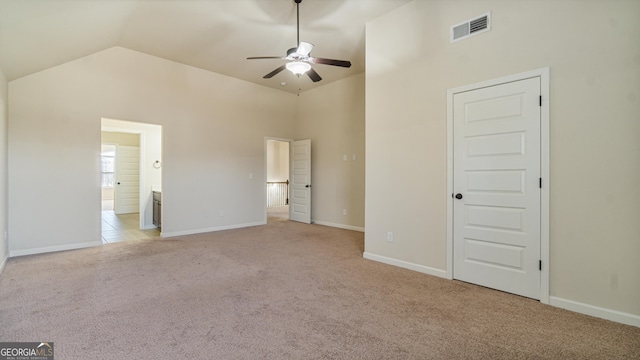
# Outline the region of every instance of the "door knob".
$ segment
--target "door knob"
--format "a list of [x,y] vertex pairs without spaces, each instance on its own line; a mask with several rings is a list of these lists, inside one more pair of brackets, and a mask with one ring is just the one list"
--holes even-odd
[[120,182],[117,182],[117,185],[120,185]]
[[311,185],[307,185],[304,187],[309,188],[311,187]]
[[457,193],[455,196],[456,199],[462,199],[463,197],[463,195],[461,193]]

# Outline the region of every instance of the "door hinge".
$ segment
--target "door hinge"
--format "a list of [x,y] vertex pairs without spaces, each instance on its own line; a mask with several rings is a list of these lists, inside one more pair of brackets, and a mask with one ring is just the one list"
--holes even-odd
[[543,261],[539,260],[539,269],[541,272],[542,268],[542,262]]
[[540,94],[539,99],[539,105],[541,108],[542,104],[542,97]]
[[539,188],[542,188],[542,178],[539,178]]

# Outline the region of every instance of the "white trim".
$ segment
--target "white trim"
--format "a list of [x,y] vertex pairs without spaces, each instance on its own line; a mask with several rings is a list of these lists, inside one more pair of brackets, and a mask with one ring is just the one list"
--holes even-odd
[[[264,218],[265,224],[267,220],[267,204],[266,200],[267,194],[267,187],[268,157],[268,151],[267,144],[269,140],[289,143],[289,178],[291,178],[291,149],[291,143],[295,140],[291,139],[265,136],[264,138],[263,153],[264,151],[263,161],[263,165],[264,169],[263,174],[264,174],[263,185],[263,189],[262,198],[264,210]],[[291,207],[289,207],[289,212],[288,216],[290,219],[291,211]]]
[[196,234],[226,230],[236,229],[256,226],[265,225],[268,223],[265,221],[259,221],[259,222],[240,224],[227,225],[207,228],[187,230],[182,231],[168,232],[161,232],[160,236],[163,238],[179,236]]
[[364,232],[366,230],[362,227],[358,227],[350,225],[341,224],[322,221],[314,220],[312,220],[312,223],[318,225],[326,226],[331,227],[343,229],[356,231],[360,232]]
[[23,250],[14,250],[10,251],[10,257],[16,257],[30,255],[62,251],[73,250],[103,245],[102,241],[93,241],[91,242],[87,242],[71,244],[60,245],[29,249]]
[[549,304],[553,306],[565,309],[571,311],[612,321],[636,327],[640,327],[640,316],[628,313],[618,311],[595,306],[553,296],[549,296]]
[[542,100],[541,115],[541,152],[540,157],[541,167],[540,171],[543,181],[543,185],[541,190],[540,255],[542,263],[541,277],[540,302],[549,304],[549,283],[550,273],[549,269],[550,249],[549,243],[550,239],[550,209],[549,205],[550,193],[549,135],[550,84],[550,74],[549,67],[543,68],[455,88],[447,90],[447,191],[445,195],[447,200],[447,218],[446,223],[447,229],[446,242],[447,257],[446,274],[447,279],[453,279],[453,201],[451,197],[453,190],[453,95],[458,93],[536,77],[540,78]]
[[[139,230],[152,229],[156,229],[155,225],[146,223],[145,218],[148,213],[146,208],[148,203],[149,194],[146,189],[147,170],[145,164],[147,164],[146,154],[147,150],[147,139],[149,131],[148,127],[160,127],[160,154],[162,154],[163,142],[162,133],[163,135],[163,126],[159,124],[142,122],[131,120],[121,120],[105,117],[101,117],[101,131],[126,133],[139,135],[139,182]],[[160,177],[162,182],[162,169]],[[123,124],[118,126],[118,123]],[[153,185],[151,190],[153,192]]]
[[413,263],[395,259],[370,253],[364,252],[363,254],[363,258],[407,269],[434,276],[442,278],[447,278],[447,274],[446,271]]

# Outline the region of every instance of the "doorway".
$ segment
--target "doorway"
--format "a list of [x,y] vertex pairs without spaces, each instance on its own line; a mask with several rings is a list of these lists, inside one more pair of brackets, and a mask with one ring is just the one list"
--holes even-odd
[[448,256],[447,274],[452,278],[548,302],[548,202],[549,196],[548,139],[548,68],[450,90],[448,96],[449,169],[448,174],[448,224],[447,228]]
[[266,139],[266,207],[267,221],[276,221],[289,220],[290,184],[290,165],[290,155],[289,153],[290,145],[289,141],[270,139]]
[[162,180],[161,157],[162,151],[161,138],[162,134],[160,125],[149,124],[103,118],[101,130],[102,160],[101,177],[102,181],[102,243],[117,242],[161,237],[160,229],[153,224],[153,191],[161,192]]

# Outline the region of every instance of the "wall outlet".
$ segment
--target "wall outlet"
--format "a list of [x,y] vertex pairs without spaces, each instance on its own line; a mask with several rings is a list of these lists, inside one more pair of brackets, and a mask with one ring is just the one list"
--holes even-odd
[[345,153],[343,156],[343,160],[346,161],[348,160],[348,157]]
[[343,209],[343,215],[347,215],[347,210],[345,209]]
[[249,175],[249,179],[252,180],[254,177],[253,173],[250,173]]
[[219,212],[219,216],[222,217],[224,216],[224,210],[220,210]]
[[353,154],[352,159],[353,160],[355,161],[356,160],[356,156],[357,155]]
[[387,231],[387,242],[392,243],[394,242],[394,236],[393,232],[389,231],[388,233]]

